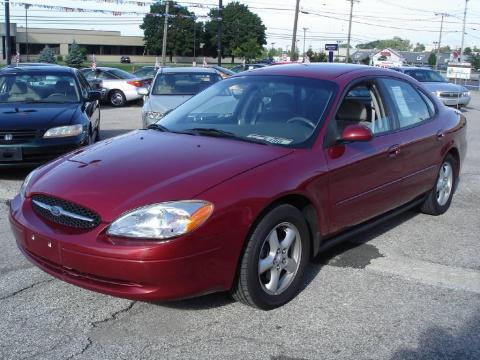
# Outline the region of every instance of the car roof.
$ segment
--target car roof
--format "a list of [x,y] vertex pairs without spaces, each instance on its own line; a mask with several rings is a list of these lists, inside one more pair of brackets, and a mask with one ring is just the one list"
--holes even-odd
[[215,69],[208,67],[164,67],[160,69],[162,73],[209,73],[216,74],[216,73]]
[[66,66],[62,66],[54,64],[47,64],[43,65],[35,64],[30,65],[26,63],[19,66],[7,66],[1,69],[0,72],[5,73],[16,73],[24,71],[27,72],[33,72],[42,73],[47,72],[52,73],[50,72],[63,73],[73,73],[74,69]]
[[252,75],[272,75],[295,76],[320,79],[331,80],[335,79],[347,73],[371,71],[373,73],[383,72],[386,71],[391,75],[393,71],[364,65],[329,63],[308,63],[310,64],[297,63],[293,64],[288,64],[263,67],[243,72],[233,75],[234,77]]

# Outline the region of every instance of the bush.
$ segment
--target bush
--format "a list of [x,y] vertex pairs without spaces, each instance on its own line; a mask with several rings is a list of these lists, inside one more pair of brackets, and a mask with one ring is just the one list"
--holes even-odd
[[41,63],[50,63],[55,64],[56,62],[55,54],[53,50],[47,45],[41,51],[38,56],[38,60],[37,61]]
[[87,59],[86,58],[85,54],[81,51],[81,49],[75,41],[74,41],[71,46],[68,54],[65,59],[67,65],[71,67],[78,68],[82,67],[83,62]]
[[57,62],[63,62],[63,60],[64,60],[62,55],[58,55],[57,58]]

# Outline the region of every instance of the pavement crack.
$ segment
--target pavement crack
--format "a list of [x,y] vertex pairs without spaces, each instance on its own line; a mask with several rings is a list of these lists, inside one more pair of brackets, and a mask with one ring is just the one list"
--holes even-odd
[[93,344],[93,342],[91,338],[89,337],[87,337],[87,342],[79,352],[73,354],[66,359],[69,360],[70,360],[76,357],[84,354]]
[[33,284],[18,290],[8,295],[4,296],[0,298],[0,301],[8,299],[13,297],[23,292],[33,288],[39,285],[45,284],[51,282],[55,280],[56,279],[49,279],[39,282],[33,283]]
[[108,317],[104,319],[93,322],[92,323],[92,327],[95,328],[96,328],[102,324],[112,321],[116,320],[119,315],[123,313],[126,313],[131,310],[136,303],[136,301],[131,301],[128,306],[115,312]]

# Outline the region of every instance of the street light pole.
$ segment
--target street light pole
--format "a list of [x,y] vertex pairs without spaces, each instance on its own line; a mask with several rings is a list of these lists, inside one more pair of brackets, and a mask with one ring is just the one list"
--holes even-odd
[[460,56],[459,58],[460,62],[462,61],[462,57],[464,49],[464,40],[465,32],[466,20],[467,12],[468,0],[465,0],[464,16],[463,21],[462,35],[460,52]]
[[164,27],[163,32],[162,51],[162,65],[165,66],[166,64],[166,50],[167,42],[168,26],[169,6],[169,0],[166,0],[166,7],[164,17]]
[[300,0],[296,0],[296,5],[294,21],[293,33],[292,40],[291,50],[292,56],[290,57],[294,60],[296,60],[295,56],[296,46],[296,42],[297,28],[298,22],[299,8]]
[[349,21],[348,34],[347,43],[346,58],[345,62],[348,63],[350,58],[350,48],[351,36],[351,32],[353,13],[353,9],[354,1],[356,0],[346,0],[350,2],[350,12]]
[[438,69],[439,60],[440,56],[440,50],[442,37],[443,27],[444,17],[448,16],[448,14],[444,13],[437,13],[434,15],[439,16],[441,16],[441,23],[439,37],[437,51],[437,57],[436,61],[435,68]]
[[217,24],[217,44],[218,66],[222,66],[222,45],[221,41],[222,33],[222,11],[223,7],[222,0],[219,0],[219,4]]
[[10,4],[10,0],[5,0],[4,4],[5,10],[5,41],[6,47],[5,45],[6,55],[6,61],[7,65],[11,65],[11,48],[10,27],[10,13],[9,8]]
[[306,41],[306,31],[309,29],[305,27],[303,27],[304,34],[303,45],[303,62],[305,62],[306,53],[306,49],[305,45]]
[[26,32],[26,55],[27,63],[29,60],[29,47],[28,30],[28,10],[30,6],[29,4],[25,4],[25,14]]

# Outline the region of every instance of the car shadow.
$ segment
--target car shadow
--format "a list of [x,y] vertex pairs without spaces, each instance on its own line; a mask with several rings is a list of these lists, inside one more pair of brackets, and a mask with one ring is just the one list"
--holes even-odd
[[[378,237],[418,215],[417,211],[407,211],[374,227],[321,253],[312,260],[307,268],[304,281],[300,289],[300,292],[307,288],[309,284],[313,281],[324,266],[329,265],[344,267],[363,268],[369,264],[372,259],[383,256],[378,251],[373,245],[368,244],[369,241]],[[155,305],[181,310],[205,310],[229,305],[235,302],[228,292],[220,292],[178,301],[166,302],[151,302]]]
[[100,140],[104,140],[118,136],[129,132],[133,131],[135,130],[129,129],[111,129],[105,130],[101,129],[100,132]]
[[35,169],[35,166],[24,166],[26,167],[10,168],[6,168],[0,169],[0,180],[24,180],[27,175],[33,170]]

